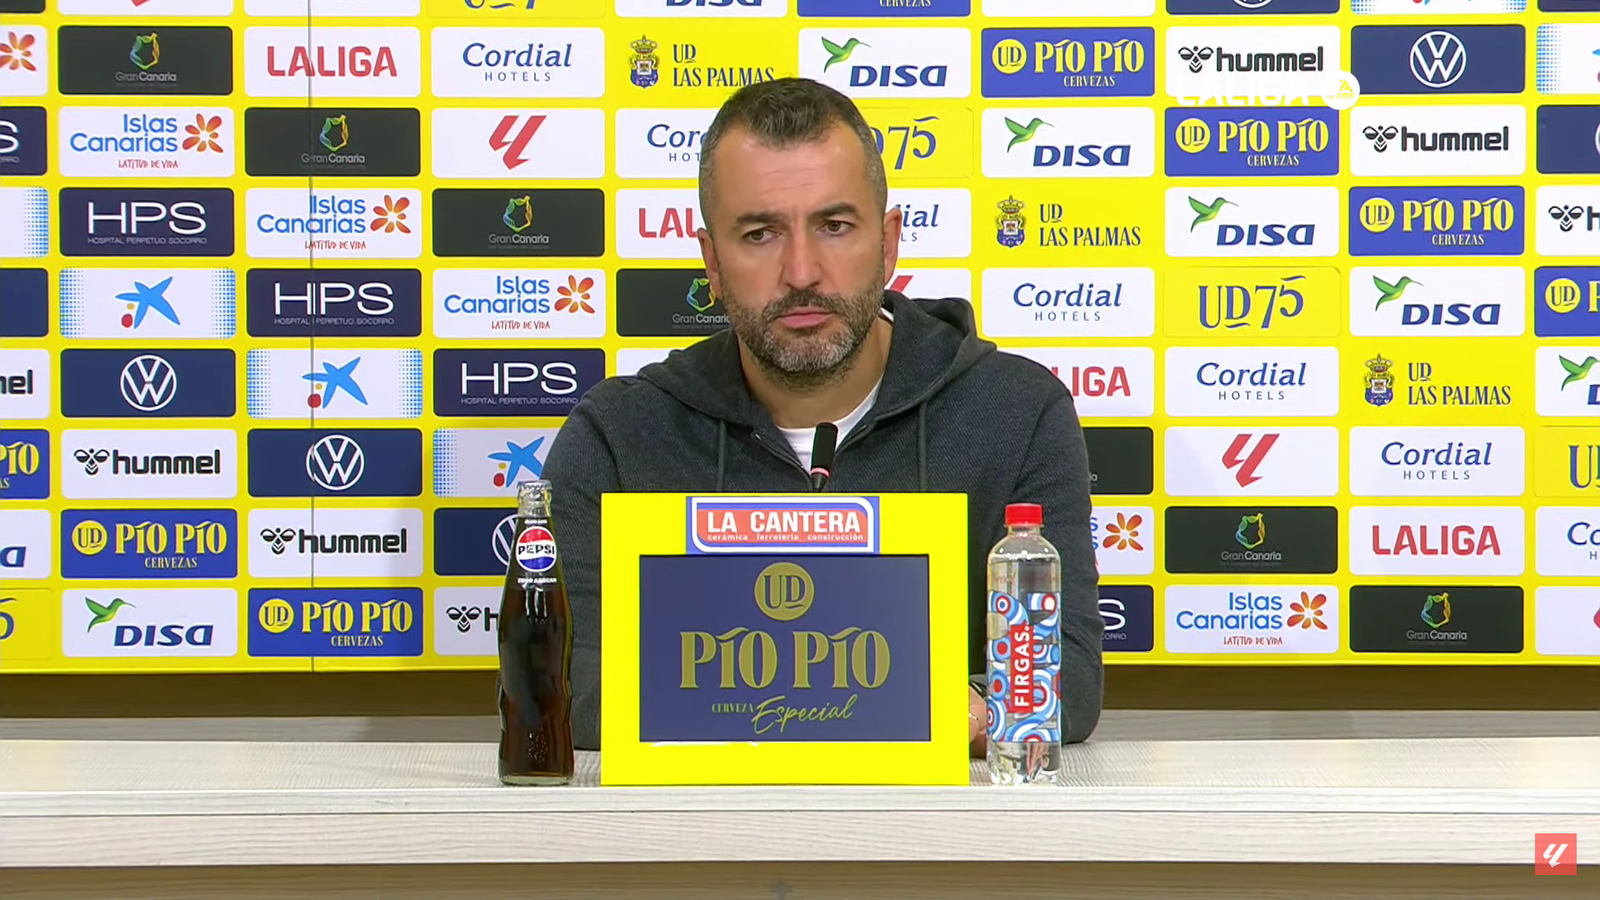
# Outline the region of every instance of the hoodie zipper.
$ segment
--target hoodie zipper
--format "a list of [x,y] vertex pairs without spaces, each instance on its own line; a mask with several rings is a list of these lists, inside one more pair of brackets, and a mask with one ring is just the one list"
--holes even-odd
[[793,456],[792,452],[786,453],[767,442],[759,431],[752,430],[752,435],[757,443],[761,445],[774,455],[783,460],[792,464],[805,477],[807,491],[810,491],[810,472]]

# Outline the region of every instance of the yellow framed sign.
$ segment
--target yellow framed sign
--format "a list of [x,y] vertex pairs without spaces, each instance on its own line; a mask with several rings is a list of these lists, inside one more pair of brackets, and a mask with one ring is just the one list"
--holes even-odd
[[[968,647],[966,496],[959,494],[781,495],[608,494],[602,497],[602,785],[805,784],[963,785],[969,778],[965,684]],[[930,530],[929,522],[948,522],[952,527]]]

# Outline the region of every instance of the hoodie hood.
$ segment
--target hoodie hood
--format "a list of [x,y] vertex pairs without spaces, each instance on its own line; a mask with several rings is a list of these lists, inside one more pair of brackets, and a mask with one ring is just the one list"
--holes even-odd
[[[876,403],[861,426],[917,408],[995,349],[996,345],[978,336],[972,305],[965,298],[911,299],[895,291],[885,290],[883,305],[893,314],[893,329],[887,364]],[[673,351],[666,360],[643,367],[637,377],[660,388],[685,405],[722,422],[756,429],[771,428],[769,414],[750,394],[744,380],[737,340],[730,327],[685,349]]]

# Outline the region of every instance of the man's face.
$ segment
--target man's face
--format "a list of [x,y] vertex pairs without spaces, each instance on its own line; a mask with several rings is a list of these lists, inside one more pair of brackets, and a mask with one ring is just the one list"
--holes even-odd
[[881,216],[868,178],[863,146],[849,128],[836,124],[823,140],[780,149],[763,146],[745,129],[732,129],[716,149],[713,209],[703,211],[715,232],[700,231],[699,239],[712,289],[723,301],[736,335],[767,371],[806,382],[842,371],[852,362],[876,318],[884,286],[897,261],[900,227],[899,210]]

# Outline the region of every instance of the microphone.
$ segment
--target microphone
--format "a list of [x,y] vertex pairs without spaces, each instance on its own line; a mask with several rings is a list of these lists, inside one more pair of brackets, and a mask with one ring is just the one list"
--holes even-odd
[[824,422],[816,426],[811,458],[810,478],[813,492],[821,492],[827,484],[834,463],[838,434],[838,427],[833,422]]

